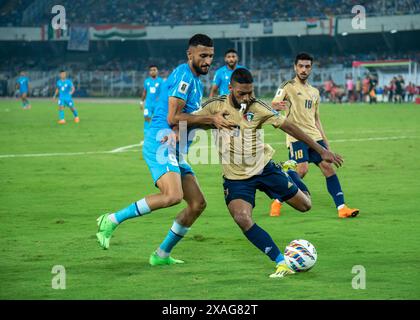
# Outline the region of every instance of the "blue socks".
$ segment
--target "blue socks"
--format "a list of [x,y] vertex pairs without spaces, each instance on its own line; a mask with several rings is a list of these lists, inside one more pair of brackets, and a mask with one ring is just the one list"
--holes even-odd
[[111,215],[110,216],[111,221],[118,223],[118,224],[128,219],[147,214],[151,212],[151,210],[148,205],[144,197],[143,199],[131,204],[127,207]]
[[64,120],[64,110],[59,110],[59,120]]
[[190,229],[189,227],[182,226],[182,225],[175,221],[174,222],[166,237],[159,247],[157,251],[156,252],[161,258],[165,258],[169,256],[171,251],[176,244],[181,240]]
[[309,191],[307,187],[302,180],[297,172],[292,170],[288,170],[287,173],[289,176],[301,191],[309,193]]
[[268,256],[271,260],[276,262],[277,264],[284,260],[284,258],[282,254],[268,233],[261,228],[255,223],[251,228],[244,233],[244,234],[250,242]]
[[76,109],[74,108],[71,109],[71,110],[74,116],[74,117],[78,117],[78,113]]
[[327,186],[328,191],[333,198],[333,199],[335,203],[336,207],[338,207],[344,204],[344,195],[342,191],[340,183],[338,179],[337,175],[333,175],[333,176],[326,178]]

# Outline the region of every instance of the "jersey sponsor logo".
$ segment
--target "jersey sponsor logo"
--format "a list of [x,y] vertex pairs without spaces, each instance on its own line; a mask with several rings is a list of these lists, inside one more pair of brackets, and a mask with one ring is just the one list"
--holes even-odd
[[180,92],[182,94],[186,94],[187,90],[188,92],[189,84],[187,82],[181,81],[178,87],[178,92]]

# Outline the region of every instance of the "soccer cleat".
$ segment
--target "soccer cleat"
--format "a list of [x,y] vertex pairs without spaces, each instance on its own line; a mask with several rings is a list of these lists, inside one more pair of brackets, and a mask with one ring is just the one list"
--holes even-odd
[[113,232],[118,225],[118,224],[114,223],[108,218],[110,214],[106,214],[102,215],[97,219],[98,231],[96,234],[98,242],[103,249],[108,249],[109,247],[110,240]]
[[276,270],[275,273],[271,274],[270,277],[271,278],[282,278],[288,275],[291,275],[295,273],[295,272],[288,267],[284,261],[283,261],[276,266]]
[[297,162],[294,160],[288,160],[282,163],[281,163],[283,171],[286,172],[289,170],[297,171]]
[[58,121],[58,124],[64,124],[67,122],[63,119],[62,119]]
[[338,217],[341,218],[345,218],[356,217],[359,213],[359,209],[355,209],[347,207],[345,204],[344,207],[338,210]]
[[272,202],[270,210],[270,216],[273,217],[280,216],[282,204],[279,200],[278,200],[277,199]]
[[80,121],[79,117],[75,117],[74,120],[75,123],[79,123]]
[[173,258],[169,256],[165,258],[159,257],[156,252],[153,252],[150,257],[149,260],[149,262],[151,266],[164,265],[183,264],[184,262],[184,261],[176,259]]

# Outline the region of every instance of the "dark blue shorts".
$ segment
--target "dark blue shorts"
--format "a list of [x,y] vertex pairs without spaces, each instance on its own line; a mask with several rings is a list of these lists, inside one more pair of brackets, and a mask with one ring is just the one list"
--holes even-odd
[[272,199],[278,199],[281,201],[286,201],[295,196],[299,189],[288,175],[271,160],[265,167],[262,173],[245,180],[236,180],[224,179],[224,183],[225,201],[227,206],[232,200],[241,199],[249,203],[255,208],[255,195],[257,189],[265,193]]
[[[309,163],[313,163],[317,165],[322,161],[322,158],[320,154],[311,148],[305,143],[301,141],[296,141],[298,142],[292,142],[289,148],[289,159],[294,160],[298,163],[309,162]],[[320,140],[316,142],[325,148],[326,148],[326,146],[323,140]]]

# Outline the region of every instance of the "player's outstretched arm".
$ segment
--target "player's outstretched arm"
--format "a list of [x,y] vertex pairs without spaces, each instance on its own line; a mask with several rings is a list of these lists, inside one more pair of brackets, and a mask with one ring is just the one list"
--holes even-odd
[[298,140],[306,143],[309,147],[313,149],[321,155],[322,159],[330,163],[334,163],[338,167],[342,165],[343,161],[342,157],[338,154],[336,154],[331,151],[326,149],[319,144],[305,133],[298,127],[289,121],[285,120],[279,128],[284,131]]
[[56,99],[57,96],[59,91],[57,87],[55,90],[54,96],[53,94],[53,99]]
[[203,125],[205,126],[212,125],[219,129],[225,128],[229,129],[235,126],[235,122],[228,120],[224,118],[225,113],[220,112],[216,114],[212,115],[205,115],[189,114],[182,112],[185,105],[185,101],[181,99],[174,97],[169,97],[168,108],[168,115],[167,120],[170,125],[178,125],[182,121],[187,122],[187,126],[198,126]]

